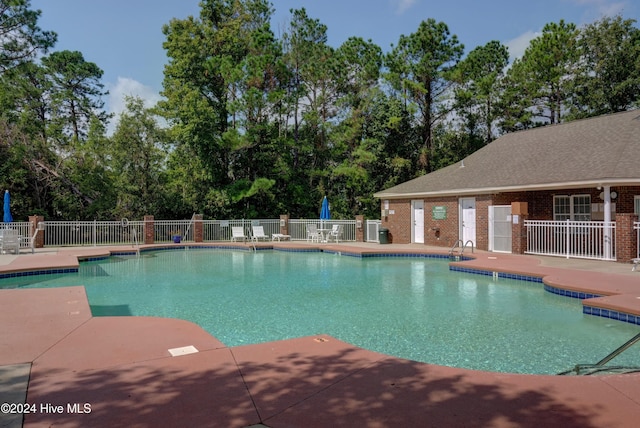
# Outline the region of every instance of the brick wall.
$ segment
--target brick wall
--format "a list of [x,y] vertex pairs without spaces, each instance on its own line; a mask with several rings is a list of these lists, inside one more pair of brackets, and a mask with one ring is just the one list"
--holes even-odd
[[[459,197],[445,197],[424,199],[424,245],[451,247],[460,238],[459,217]],[[382,219],[382,227],[388,228],[391,243],[412,243],[411,231],[412,227],[412,210],[410,198],[400,200],[389,200],[389,211],[393,213]],[[476,197],[476,248],[486,250],[488,247],[488,207],[494,204],[492,195],[481,195]],[[446,219],[433,219],[432,211],[435,206],[446,208]],[[381,204],[381,209],[384,208],[384,200]]]
[[[492,195],[476,195],[476,248],[487,251],[489,242],[488,231],[488,208],[492,205],[509,205],[513,202],[528,202],[528,220],[553,220],[553,211],[554,195],[568,195],[587,194],[591,196],[592,203],[603,203],[599,196],[602,191],[593,186],[589,188],[566,189],[531,192],[511,192]],[[451,247],[459,238],[459,197],[432,198],[424,199],[424,229],[425,245]],[[411,199],[389,200],[389,210],[395,212],[382,219],[382,226],[389,229],[391,243],[412,243]],[[618,240],[623,237],[617,248],[617,256],[620,261],[626,261],[629,255],[636,252],[636,235],[633,229],[633,221],[626,218],[617,225]],[[640,186],[620,188],[612,186],[611,191],[619,193],[615,201],[617,214],[632,214],[634,210],[634,195],[640,195]],[[435,206],[445,207],[447,212],[446,219],[435,221],[432,217],[432,211]],[[631,229],[633,233],[622,232],[620,228]],[[524,242],[517,242],[526,249],[526,237]],[[380,201],[383,209],[384,201]]]
[[637,257],[637,232],[634,228],[634,222],[638,221],[638,216],[628,213],[621,213],[617,215],[616,222],[616,258],[618,262],[626,263]]
[[[389,239],[390,243],[404,244],[411,243],[411,200],[407,199],[403,199],[399,200],[389,200],[389,211],[394,213],[382,218],[382,223],[381,227],[389,228]],[[381,203],[381,209],[383,209],[384,200]]]
[[[459,239],[459,222],[458,197],[446,197],[448,198],[431,199],[425,200],[425,244],[437,246],[450,247]],[[433,220],[432,211],[435,206],[441,207],[445,207],[446,211],[446,219],[438,220]]]

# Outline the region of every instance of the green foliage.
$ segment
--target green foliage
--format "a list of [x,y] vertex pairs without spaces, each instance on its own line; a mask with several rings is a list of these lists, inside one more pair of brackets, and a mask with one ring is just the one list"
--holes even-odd
[[108,116],[103,112],[104,104],[101,97],[108,93],[102,91],[104,85],[100,82],[103,72],[95,63],[85,61],[82,53],[75,51],[59,51],[41,59],[45,72],[51,83],[49,94],[50,100],[50,122],[58,131],[58,142],[62,148],[71,143],[77,143],[85,139],[91,119],[95,117],[106,123]]
[[121,113],[118,124],[108,147],[117,201],[112,210],[112,215],[116,218],[140,218],[146,214],[164,211],[164,205],[163,194],[166,181],[165,165],[166,161],[166,148],[167,137],[165,132],[158,125],[150,111],[144,107],[142,100],[138,98],[126,97],[126,111]]
[[415,104],[418,112],[419,126],[423,143],[420,156],[416,159],[419,167],[427,172],[431,172],[430,158],[433,147],[432,132],[434,126],[451,112],[449,104],[445,102],[446,95],[453,84],[454,71],[464,51],[464,45],[460,44],[456,35],[451,35],[447,25],[442,22],[437,22],[433,19],[429,19],[420,23],[418,30],[408,36],[401,35],[398,44],[386,58],[386,62],[389,72],[386,76],[394,89],[400,94],[402,98]]
[[21,64],[27,63],[34,59],[38,53],[44,53],[55,44],[57,36],[54,32],[41,30],[36,24],[41,12],[30,9],[30,0],[0,0],[0,32],[1,36],[0,53],[0,75],[9,70]]
[[573,117],[577,118],[627,110],[640,105],[640,30],[634,27],[635,20],[624,20],[620,15],[613,18],[606,17],[583,28],[578,39],[578,46],[580,57],[573,82],[574,100],[572,107]]
[[514,89],[510,94],[515,98],[514,103],[521,106],[522,115],[520,122],[524,124],[529,118],[529,112],[533,113],[534,119],[549,124],[560,123],[564,112],[568,109],[568,101],[571,97],[569,93],[571,72],[578,57],[578,52],[576,47],[578,34],[575,24],[566,23],[562,20],[558,23],[550,23],[546,24],[541,35],[531,41],[522,58],[515,61],[508,73],[508,83]]
[[454,79],[459,83],[455,90],[456,110],[464,119],[464,130],[472,136],[483,135],[485,145],[494,139],[493,135],[494,125],[499,113],[498,104],[500,97],[500,84],[503,78],[505,69],[508,63],[508,49],[498,41],[492,41],[484,45],[473,49],[455,70]]

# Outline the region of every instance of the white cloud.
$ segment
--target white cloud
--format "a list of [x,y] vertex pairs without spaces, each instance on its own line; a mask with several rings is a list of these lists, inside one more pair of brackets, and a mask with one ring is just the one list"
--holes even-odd
[[397,15],[401,15],[415,4],[417,0],[391,0],[391,4],[395,7],[395,10]]
[[528,31],[513,39],[506,42],[506,46],[508,47],[509,51],[510,61],[512,62],[516,59],[521,58],[529,45],[531,40],[541,35],[541,32]]
[[108,113],[113,113],[114,117],[112,118],[108,127],[107,132],[111,136],[119,119],[120,113],[126,110],[126,105],[125,96],[132,96],[142,98],[145,107],[153,107],[161,98],[160,94],[152,88],[130,78],[118,77],[116,84],[106,84],[109,92],[106,104]]
[[583,6],[589,9],[588,11],[590,15],[598,15],[599,18],[605,16],[612,17],[622,13],[626,4],[629,2],[627,1],[597,0],[568,0],[571,2],[578,5]]

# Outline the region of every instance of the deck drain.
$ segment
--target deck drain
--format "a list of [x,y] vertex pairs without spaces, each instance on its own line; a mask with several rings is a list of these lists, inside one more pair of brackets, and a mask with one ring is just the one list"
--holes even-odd
[[189,346],[169,349],[168,350],[168,351],[173,357],[191,354],[200,352],[192,345]]
[[324,338],[316,338],[313,340],[319,343],[328,342],[328,339]]

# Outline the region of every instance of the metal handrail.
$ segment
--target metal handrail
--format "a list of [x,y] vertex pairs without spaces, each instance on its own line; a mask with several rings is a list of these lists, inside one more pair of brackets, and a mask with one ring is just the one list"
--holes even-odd
[[139,242],[137,236],[137,232],[135,228],[133,227],[131,228],[132,234],[132,246],[136,248],[136,254],[139,258],[140,254],[140,249]]
[[559,375],[565,375],[575,371],[576,375],[580,375],[580,369],[590,369],[595,370],[603,368],[606,363],[607,363],[626,350],[636,343],[640,341],[640,333],[639,333],[619,347],[604,358],[595,364],[578,364],[571,370],[559,373]]
[[185,234],[184,233],[185,239],[190,235],[188,235],[191,227],[194,222],[196,213],[195,212],[193,213],[187,228]]
[[[459,247],[463,249],[462,247],[465,245],[461,239],[460,239],[456,241],[456,242],[451,248],[449,252],[449,256],[452,256],[455,249]],[[462,254],[462,250],[461,253],[459,254]],[[460,246],[458,245],[459,243],[460,245]]]
[[640,333],[631,339],[621,346],[615,350],[595,365],[599,366],[603,365],[605,364],[614,358],[640,340]]
[[[467,246],[467,244],[471,244],[471,252],[474,253],[474,244],[472,240],[467,240],[462,249],[460,254],[462,254]],[[460,242],[462,242],[461,240]]]

